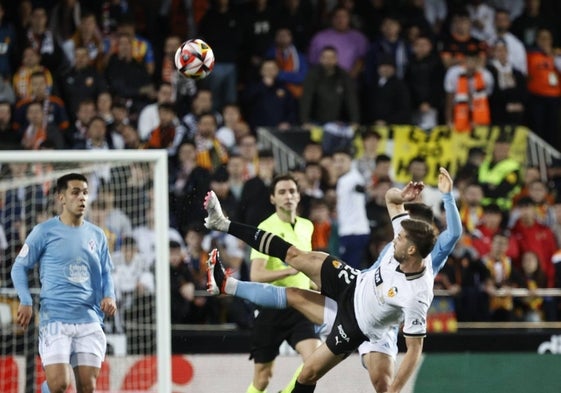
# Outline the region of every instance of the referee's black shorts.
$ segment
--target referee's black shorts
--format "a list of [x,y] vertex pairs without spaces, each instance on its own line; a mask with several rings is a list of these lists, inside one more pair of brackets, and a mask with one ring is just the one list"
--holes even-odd
[[279,347],[285,339],[293,348],[301,341],[314,338],[319,340],[319,336],[315,331],[315,325],[297,311],[291,308],[280,310],[262,308],[255,320],[251,342],[250,355],[250,359],[254,359],[254,363],[267,363],[273,361],[279,354]]

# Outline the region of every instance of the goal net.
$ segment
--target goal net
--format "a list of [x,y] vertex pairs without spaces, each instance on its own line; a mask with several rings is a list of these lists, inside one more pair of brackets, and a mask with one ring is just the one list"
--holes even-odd
[[35,317],[27,330],[20,329],[15,322],[19,302],[10,278],[10,269],[27,235],[35,225],[57,214],[60,208],[54,195],[57,178],[71,172],[83,173],[88,179],[89,201],[86,219],[101,227],[105,232],[115,268],[113,274],[117,296],[118,314],[105,320],[104,327],[108,340],[107,355],[97,382],[97,392],[158,392],[171,393],[171,339],[169,287],[169,237],[167,155],[163,150],[147,151],[67,151],[1,152],[0,157],[0,393],[24,393],[39,392],[44,375],[38,353],[38,326],[39,282],[38,269],[30,273],[29,281],[34,300]]

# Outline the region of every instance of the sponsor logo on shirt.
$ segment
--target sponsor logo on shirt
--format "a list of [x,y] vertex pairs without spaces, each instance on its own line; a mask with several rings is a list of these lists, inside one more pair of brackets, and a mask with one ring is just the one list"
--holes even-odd
[[82,283],[86,282],[89,278],[89,273],[87,263],[79,259],[78,259],[67,265],[66,275],[69,281],[76,283]]
[[341,268],[341,264],[338,260],[334,260],[333,259],[332,264],[335,269],[339,269]]
[[388,290],[387,295],[390,298],[392,298],[397,295],[398,291],[398,288],[394,286],[395,287],[392,287]]
[[413,320],[411,324],[414,326],[423,326],[425,324],[425,320],[423,319],[417,319]]

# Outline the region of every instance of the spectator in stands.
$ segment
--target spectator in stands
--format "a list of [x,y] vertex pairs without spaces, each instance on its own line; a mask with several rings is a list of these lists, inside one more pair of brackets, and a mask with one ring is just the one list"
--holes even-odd
[[331,210],[325,199],[315,199],[311,201],[310,212],[310,216],[309,218],[312,222],[314,226],[314,230],[312,236],[312,251],[321,251],[329,253],[332,248],[331,240],[334,227]]
[[24,149],[29,150],[39,150],[42,143],[48,140],[52,142],[56,149],[63,149],[65,146],[64,138],[60,130],[55,125],[48,123],[44,112],[43,103],[39,101],[31,101],[26,107],[26,115],[27,125],[23,130],[21,143]]
[[17,98],[18,99],[28,98],[32,96],[31,85],[31,75],[36,72],[43,72],[45,75],[48,90],[52,92],[53,86],[53,80],[51,72],[45,67],[40,64],[41,60],[41,55],[32,47],[30,46],[23,49],[21,60],[21,64],[17,69],[13,77],[13,81],[14,91]]
[[104,52],[103,39],[99,28],[97,24],[95,14],[88,11],[81,13],[79,23],[75,32],[61,43],[63,49],[71,64],[74,65],[76,61],[76,48],[81,47],[85,48],[86,52],[87,65],[91,66],[101,72],[104,66]]
[[337,175],[336,191],[337,197],[336,204],[338,236],[339,236],[339,256],[351,266],[357,269],[361,268],[365,258],[370,233],[370,229],[366,211],[365,183],[363,177],[352,164],[353,157],[352,153],[348,150],[341,149],[333,153],[333,158],[334,168]]
[[381,126],[396,124],[410,124],[412,119],[410,101],[410,94],[408,86],[396,75],[396,65],[393,56],[389,54],[383,54],[378,58],[377,71],[378,76],[368,93],[367,97],[365,118],[371,123]]
[[228,152],[216,137],[217,126],[217,122],[216,118],[211,112],[200,114],[198,120],[196,133],[194,139],[197,149],[197,164],[207,169],[212,173],[217,168],[227,162],[228,158]]
[[[547,15],[542,12],[542,0],[526,0],[522,14],[513,20],[512,30],[513,34],[519,38],[527,48],[533,46],[537,38],[538,30],[542,28],[547,28],[555,32],[555,22],[551,19],[552,15]],[[509,9],[511,5],[509,2]]]
[[176,152],[177,148],[183,139],[186,133],[185,127],[181,125],[178,118],[177,118],[174,106],[170,103],[163,102],[158,104],[158,113],[159,121],[157,126],[151,130],[144,148],[151,149],[166,149],[169,156],[173,156]]
[[[304,82],[303,94],[300,100],[300,120],[305,128],[311,128],[315,125],[324,126],[328,123],[333,123],[341,132],[347,144],[354,133],[354,127],[360,123],[360,111],[357,92],[353,81],[348,73],[342,68],[338,66],[338,52],[332,45],[322,48],[319,60],[319,64],[310,69]],[[331,150],[330,144],[332,139],[327,139],[328,135],[324,135],[324,151]]]
[[231,191],[229,180],[229,173],[225,165],[216,169],[211,176],[210,181],[210,189],[215,192],[215,193],[219,199],[224,210],[229,216],[233,216],[238,209],[238,204],[239,200]]
[[493,125],[524,125],[528,94],[526,86],[526,78],[522,72],[515,68],[509,60],[508,49],[505,41],[498,39],[492,49],[493,54],[490,58],[487,68],[491,73],[495,82],[493,91],[489,98],[489,104],[491,116],[491,121]]
[[277,27],[277,31],[283,27],[289,29],[293,37],[293,41],[298,51],[303,52],[307,50],[313,30],[315,26],[314,15],[314,7],[310,2],[299,0],[283,0],[276,11],[276,17],[274,25]]
[[32,102],[37,101],[41,103],[46,119],[47,123],[57,126],[61,132],[65,132],[69,125],[66,109],[63,101],[57,96],[50,94],[47,85],[47,81],[44,72],[36,72],[31,75],[31,97],[19,100],[16,104],[14,115],[14,126],[16,130],[24,130],[28,123],[25,118],[27,110],[27,106]]
[[455,298],[455,306],[457,319],[459,322],[470,321],[486,321],[489,317],[489,297],[488,293],[484,291],[484,285],[490,281],[490,272],[479,258],[470,253],[468,249],[462,249],[457,246],[455,253],[461,249],[461,254],[451,256],[455,272],[455,276],[458,277],[457,283],[461,288],[459,293]]
[[81,7],[80,2],[76,0],[57,0],[49,12],[49,28],[53,33],[54,38],[59,45],[63,45],[65,41],[71,38],[76,31],[80,24],[83,13]]
[[486,42],[490,46],[495,46],[498,40],[500,40],[506,45],[508,62],[512,65],[513,68],[521,72],[524,76],[527,75],[527,60],[526,49],[522,41],[511,32],[511,18],[507,9],[499,9],[501,8],[495,10],[494,36]]
[[538,28],[535,45],[528,50],[528,82],[527,87],[529,92],[528,113],[528,120],[530,129],[547,142],[555,146],[557,141],[559,141],[560,126],[557,114],[561,106],[561,77],[560,50],[554,47],[554,39],[552,30],[545,28]]
[[494,143],[492,155],[484,160],[478,171],[478,182],[483,186],[484,197],[482,204],[496,203],[503,211],[508,211],[512,205],[512,198],[520,191],[521,168],[519,163],[515,160],[509,157],[511,142],[508,136],[503,134],[498,136]]
[[197,124],[201,115],[204,113],[212,113],[215,117],[217,124],[222,124],[222,117],[219,111],[213,110],[214,94],[211,90],[202,88],[198,90],[193,99],[190,112],[183,116],[182,121],[187,128],[187,132],[186,136],[189,138],[194,138],[197,130]]
[[[121,130],[123,126],[131,123],[131,119],[130,108],[132,104],[132,101],[122,98],[118,97],[114,97],[111,104],[111,109],[112,121],[108,125],[108,139],[115,141],[115,139],[122,139],[120,135]],[[122,140],[118,140],[118,147],[116,143],[114,146],[116,148],[121,148],[123,145]]]
[[444,80],[444,68],[440,58],[434,49],[433,43],[429,37],[425,35],[421,35],[413,41],[412,53],[407,66],[404,79],[409,90],[411,98],[412,120],[414,124],[425,130],[430,130],[439,124],[442,113],[444,98],[443,82]]
[[[520,198],[528,196],[529,185],[533,182],[537,180],[541,180],[541,173],[539,167],[535,166],[524,166],[521,171],[522,175],[521,174],[522,182],[521,187],[519,192],[513,197],[513,205],[515,206]],[[553,199],[549,200],[552,204]]]
[[320,162],[320,161],[324,154],[321,144],[313,140],[309,140],[303,147],[302,156],[304,162]]
[[75,145],[72,146],[73,149],[98,150],[96,149],[106,150],[113,149],[109,144],[106,136],[107,132],[107,126],[105,122],[102,118],[98,116],[94,116],[88,124],[86,135],[85,139],[81,140],[77,140]]
[[[483,207],[482,215],[476,227],[471,231],[468,234],[470,238],[466,241],[467,245],[474,249],[474,255],[481,256],[486,255],[490,252],[492,240],[495,234],[504,230],[507,228],[508,220],[504,213],[497,204],[490,204]],[[509,238],[509,246],[507,251],[507,255],[512,258],[516,258],[519,254],[518,247],[514,239],[511,235]]]
[[9,102],[4,101],[0,101],[0,150],[16,150],[21,148],[21,134],[17,132],[13,129],[12,122],[12,107]]
[[127,124],[122,127],[120,131],[121,137],[122,135],[124,145],[123,149],[145,149],[144,143],[140,139],[138,132],[136,128],[130,124]]
[[466,9],[470,17],[471,23],[471,28],[470,32],[473,37],[481,41],[486,41],[494,36],[494,24],[495,10],[490,6],[481,0],[469,0]]
[[170,285],[171,297],[170,301],[171,305],[171,324],[183,324],[192,322],[193,303],[195,299],[195,286],[194,279],[188,265],[185,262],[185,257],[182,252],[181,244],[176,241],[170,240],[169,245],[170,261]]
[[16,99],[14,91],[12,87],[12,85],[9,80],[7,80],[0,76],[0,101],[6,101],[10,103],[10,104],[14,104]]
[[74,121],[78,108],[78,104],[84,100],[95,100],[101,92],[107,91],[107,86],[104,76],[95,68],[91,65],[88,57],[87,48],[78,46],[74,50],[74,64],[62,78],[62,96],[68,108],[69,117]]
[[473,147],[468,150],[468,154],[466,162],[458,168],[456,175],[455,182],[456,186],[459,190],[463,190],[463,184],[468,184],[478,182],[478,174],[479,168],[485,158],[485,152],[482,148],[478,147]]
[[488,97],[492,94],[495,82],[491,73],[481,65],[477,52],[467,52],[465,55],[465,61],[459,65],[452,66],[446,71],[444,82],[444,89],[446,93],[445,110],[445,119],[447,124],[457,132],[468,132],[477,126],[487,126],[491,124],[491,115]]
[[110,38],[109,49],[105,51],[109,54],[116,54],[120,52],[119,46],[122,44],[126,45],[119,38],[123,36],[128,36],[132,52],[131,55],[134,60],[143,66],[148,75],[153,75],[155,70],[155,62],[154,53],[151,42],[147,39],[141,36],[136,33],[136,21],[132,15],[123,15],[118,22],[115,36],[118,38],[115,41],[113,37]]
[[118,313],[115,317],[116,333],[124,333],[124,329],[131,323],[137,322],[137,314],[146,303],[144,297],[154,294],[155,290],[155,278],[153,273],[149,269],[149,262],[139,251],[136,242],[133,237],[125,236],[121,242],[121,248],[111,255],[115,268],[113,274],[113,278],[115,287]]
[[386,61],[391,58],[395,68],[395,74],[398,79],[403,79],[410,56],[410,49],[401,35],[402,27],[400,20],[395,16],[388,15],[383,18],[380,28],[380,33],[371,45],[367,54],[365,68],[365,78],[368,85],[375,86],[378,79],[380,77],[378,68],[381,63],[382,57]]
[[362,73],[364,65],[364,59],[368,50],[368,41],[365,35],[350,26],[350,14],[348,9],[342,7],[338,7],[333,10],[331,20],[331,26],[325,29],[319,31],[312,37],[308,51],[310,64],[314,65],[323,63],[321,59],[324,55],[325,48],[329,46],[337,55],[337,60],[335,64],[345,71],[352,79],[356,79]]
[[475,54],[480,64],[484,64],[486,57],[486,43],[476,38],[471,35],[471,22],[469,14],[466,10],[459,9],[451,15],[451,19],[449,33],[445,35],[441,42],[440,55],[446,70],[452,66],[462,64],[467,53]]
[[247,108],[249,124],[254,131],[259,127],[273,127],[280,130],[287,130],[293,125],[297,123],[297,111],[296,101],[283,82],[280,82],[277,78],[279,71],[276,61],[272,59],[268,59],[263,61],[260,67],[260,79],[249,84],[245,90],[244,99]]
[[[515,285],[515,278],[514,267],[511,258],[507,256],[507,251],[509,243],[509,232],[499,231],[493,237],[489,254],[483,256],[481,260],[489,272],[489,278],[484,283],[485,290],[490,298],[489,310],[492,321],[511,321],[513,318],[513,297],[507,293],[509,289]],[[505,295],[495,294],[499,289],[507,292]]]
[[553,231],[545,225],[538,222],[535,206],[530,197],[523,197],[518,204],[518,208],[520,211],[520,218],[517,220],[512,228],[512,235],[516,241],[521,255],[529,250],[535,252],[539,259],[542,269],[546,275],[548,287],[554,287],[555,283],[555,269],[552,262],[552,257],[559,248]]
[[2,43],[0,46],[0,77],[10,80],[15,69],[15,45],[17,41],[16,30],[12,22],[6,19],[5,11],[6,11],[3,0],[0,4],[0,42]]
[[210,186],[210,174],[209,170],[198,165],[196,158],[197,155],[195,143],[191,140],[184,140],[178,147],[177,154],[171,162],[172,165],[169,172],[170,190],[170,213],[171,225],[177,228],[182,232],[185,233],[189,225],[202,221],[206,215],[203,206],[204,196]]
[[535,205],[538,221],[549,226],[554,222],[554,214],[552,208],[554,197],[546,183],[540,179],[538,179],[528,184],[528,195]]
[[236,135],[234,131],[238,125],[242,120],[242,116],[240,108],[238,104],[232,103],[224,105],[222,111],[223,124],[217,129],[216,136],[222,144],[223,146],[227,148],[229,152],[233,151],[237,144]]
[[[356,167],[363,177],[367,186],[367,187],[372,184],[372,176],[376,166],[376,159],[378,156],[378,148],[381,137],[380,133],[372,129],[368,128],[361,133],[362,153],[354,160]],[[318,158],[317,162],[319,162]]]
[[269,48],[265,54],[265,58],[270,59],[274,59],[279,68],[277,80],[285,85],[295,99],[302,97],[304,79],[308,71],[308,63],[305,56],[293,43],[293,34],[289,28],[285,27],[278,27],[275,33],[275,40],[274,45]]
[[54,74],[59,74],[64,73],[69,66],[69,62],[62,49],[54,36],[52,31],[48,29],[48,21],[47,10],[44,6],[36,5],[32,10],[29,28],[25,32],[20,42],[22,48],[30,46],[38,52],[41,56],[41,64],[47,68]]
[[244,176],[245,172],[245,163],[243,157],[238,153],[232,153],[229,157],[228,164],[227,162],[226,167],[228,174],[228,179],[229,187],[230,191],[235,198],[238,203],[240,201],[244,184],[246,180]]
[[[121,193],[122,189],[126,189],[126,180],[120,177],[117,182],[123,182],[123,184],[118,184],[106,183],[102,184],[98,190],[96,199],[105,204],[106,213],[102,224],[116,235],[118,243],[119,245],[125,236],[130,234],[132,231],[132,223],[131,219],[120,206],[117,206],[116,198],[116,194],[121,195],[125,195],[125,193]],[[122,204],[131,203],[135,195],[130,195],[121,202]],[[131,178],[128,175],[126,179]],[[120,172],[121,174],[127,172]]]
[[389,177],[382,177],[377,180],[377,182],[368,189],[368,200],[366,204],[366,212],[368,219],[370,230],[370,235],[368,249],[368,256],[373,260],[377,258],[386,244],[392,240],[393,231],[391,221],[387,212],[387,208],[385,198],[385,193],[392,187],[393,183]]
[[112,126],[114,122],[114,117],[112,112],[113,98],[109,90],[104,92],[100,92],[97,97],[96,102],[96,106],[97,114],[105,120],[108,126]]
[[258,173],[259,154],[259,150],[257,142],[257,138],[253,134],[249,134],[240,138],[238,145],[238,152],[242,158],[244,162],[244,171],[243,175],[245,180],[247,180],[257,175]]
[[242,36],[241,57],[238,69],[243,71],[242,80],[246,83],[251,83],[258,79],[259,71],[262,62],[263,62],[265,53],[272,44],[274,40],[274,27],[275,11],[274,7],[269,0],[257,0],[248,3],[240,13],[242,17],[241,23],[243,27]]
[[160,124],[159,111],[159,104],[165,103],[174,104],[172,85],[167,82],[162,82],[158,87],[156,102],[147,105],[143,107],[139,114],[138,121],[138,130],[140,138],[144,141],[149,139],[151,132]]
[[199,35],[212,44],[213,51],[218,54],[212,74],[206,80],[214,98],[212,109],[216,111],[222,109],[224,103],[237,102],[237,82],[238,74],[236,66],[241,52],[242,38],[242,29],[240,16],[233,10],[229,0],[213,0],[209,8],[200,21],[198,28]]
[[527,288],[530,292],[530,296],[515,299],[514,308],[514,312],[517,319],[528,322],[541,322],[545,320],[543,308],[545,298],[531,294],[534,290],[547,287],[547,280],[545,275],[540,266],[540,261],[535,253],[530,251],[523,254],[521,258],[521,268],[519,273],[519,283],[522,288]]
[[274,212],[274,208],[269,199],[269,187],[275,174],[275,160],[271,150],[260,150],[257,170],[257,174],[246,181],[243,188],[239,204],[239,208],[235,215],[239,221],[250,225],[257,225],[267,217]]
[[459,210],[463,228],[471,235],[479,224],[483,215],[483,207],[480,205],[483,198],[483,191],[481,185],[477,183],[470,183],[465,186],[460,194]]
[[143,107],[153,96],[154,88],[151,82],[151,78],[144,66],[133,57],[133,39],[127,34],[122,33],[117,37],[118,47],[118,51],[110,56],[105,71],[105,75],[111,94],[129,99],[133,99],[133,108]]
[[554,222],[550,225],[555,235],[557,243],[561,248],[561,195],[558,193],[552,207],[554,218]]

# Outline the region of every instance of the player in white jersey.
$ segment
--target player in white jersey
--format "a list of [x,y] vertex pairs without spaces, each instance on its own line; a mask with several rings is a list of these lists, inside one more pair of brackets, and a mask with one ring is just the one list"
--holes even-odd
[[62,207],[62,214],[36,226],[28,236],[12,268],[12,279],[20,300],[17,315],[17,323],[24,328],[28,327],[33,314],[32,301],[26,273],[38,264],[41,284],[40,301],[40,314],[39,350],[46,377],[41,392],[65,392],[71,381],[68,365],[74,369],[77,393],[94,392],[106,348],[106,338],[102,328],[104,315],[114,315],[116,311],[114,287],[111,276],[112,264],[107,245],[107,240],[102,229],[84,220],[88,197],[88,186],[86,176],[72,172],[57,179],[57,197]]
[[[324,253],[318,252],[303,252],[271,234],[226,219],[223,215],[215,195],[211,192],[204,203],[210,215],[206,221],[209,228],[224,231],[239,237],[253,247],[267,254],[279,257],[292,266],[308,275],[321,289],[323,295],[337,300],[338,306],[334,326],[323,345],[306,360],[293,392],[312,392],[318,379],[366,340],[376,342],[383,338],[404,319],[405,323],[403,330],[408,348],[401,366],[388,391],[399,391],[411,374],[421,354],[423,337],[426,331],[426,313],[432,299],[432,266],[427,266],[423,258],[427,257],[434,245],[435,237],[432,226],[425,222],[408,219],[402,221],[403,228],[394,241],[394,258],[382,261],[377,268],[360,272]],[[213,252],[209,261],[209,291],[239,295],[236,291],[236,282],[226,278],[222,269],[215,267],[218,262],[217,253]],[[399,192],[403,200],[414,193],[419,185],[411,183]],[[323,311],[324,301],[309,305],[309,313],[317,316],[318,310]],[[273,294],[273,296],[285,296],[284,302],[291,297],[292,288],[287,288],[286,292]],[[356,311],[364,309],[364,314],[359,315]],[[262,284],[264,293],[270,289]],[[365,307],[365,300],[369,307]]]

